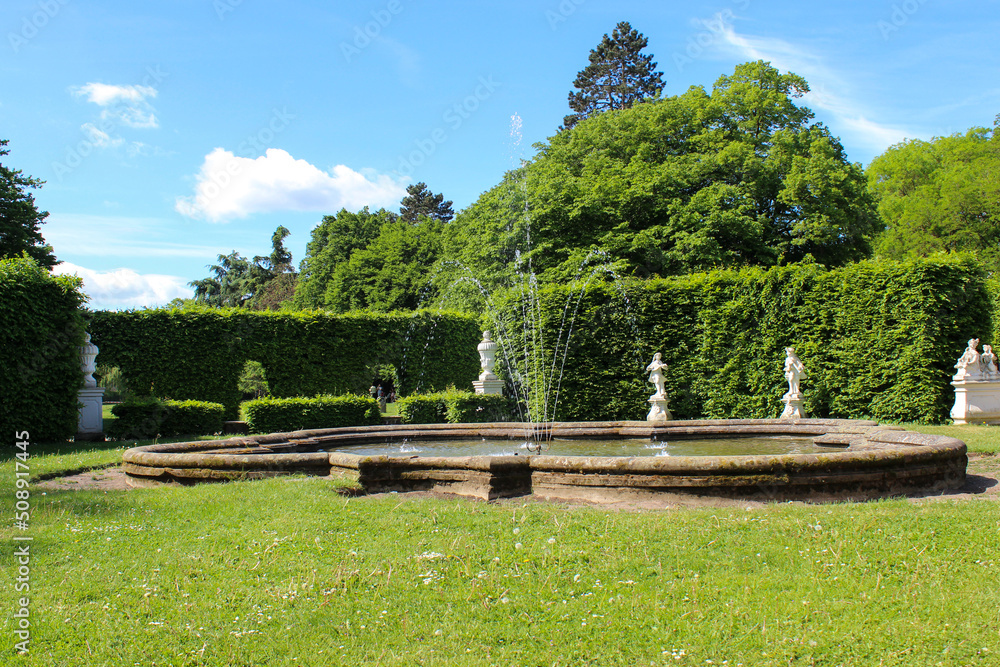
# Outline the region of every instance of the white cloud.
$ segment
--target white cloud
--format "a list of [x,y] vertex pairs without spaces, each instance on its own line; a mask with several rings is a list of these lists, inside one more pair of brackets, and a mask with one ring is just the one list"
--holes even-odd
[[63,261],[52,270],[57,274],[76,275],[83,279],[83,290],[90,298],[89,307],[98,310],[106,310],[165,305],[175,298],[191,298],[193,293],[184,279],[176,276],[153,274],[140,274],[130,268],[121,268],[106,272],[100,272]]
[[91,82],[79,87],[71,88],[72,93],[102,107],[101,118],[118,122],[134,128],[155,128],[159,125],[154,110],[148,99],[157,97],[158,91],[151,86],[133,85],[122,86]]
[[777,69],[793,72],[802,76],[809,82],[811,91],[803,97],[804,103],[812,109],[827,112],[828,123],[834,131],[871,152],[877,153],[906,138],[918,136],[918,132],[869,119],[871,112],[851,95],[849,86],[839,74],[826,65],[821,57],[785,40],[738,34],[729,24],[721,30],[722,42],[744,59],[770,61]]
[[119,101],[136,103],[141,102],[150,97],[157,97],[157,90],[149,86],[125,86],[113,85],[91,82],[75,89],[75,93],[82,96],[86,95],[88,100],[101,106],[107,106]]
[[304,160],[293,158],[287,151],[272,148],[256,159],[239,157],[221,148],[216,148],[206,156],[197,178],[194,195],[176,198],[175,209],[185,216],[219,222],[245,217],[254,213],[286,211],[319,211],[334,212],[342,208],[354,210],[367,206],[376,207],[394,205],[406,194],[404,186],[387,175],[378,175],[366,169],[364,174],[343,165],[334,166],[328,173]]
[[112,137],[107,133],[99,129],[91,123],[85,123],[81,128],[89,141],[92,145],[99,148],[112,147],[118,147],[124,143],[124,139],[120,137]]

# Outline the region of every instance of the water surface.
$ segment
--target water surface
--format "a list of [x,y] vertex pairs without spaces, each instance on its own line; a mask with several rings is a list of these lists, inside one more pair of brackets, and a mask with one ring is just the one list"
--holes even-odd
[[[766,436],[702,439],[679,439],[671,441],[652,441],[648,438],[626,439],[570,439],[556,438],[542,444],[541,454],[559,456],[731,456],[826,453],[840,449],[813,444],[812,437],[788,436]],[[378,444],[348,445],[327,450],[360,455],[437,456],[526,455],[536,453],[528,450],[528,445],[525,441],[492,438],[437,440],[406,440]],[[538,443],[530,443],[531,449],[535,451]]]

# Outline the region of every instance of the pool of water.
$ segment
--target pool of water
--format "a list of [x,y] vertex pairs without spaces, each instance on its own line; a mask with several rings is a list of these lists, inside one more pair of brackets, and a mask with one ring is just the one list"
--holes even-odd
[[[541,454],[556,456],[606,456],[625,457],[648,456],[735,456],[825,453],[843,448],[815,445],[811,437],[779,436],[702,439],[679,439],[672,441],[652,441],[648,439],[555,439],[542,443]],[[536,453],[537,443],[531,443],[531,452],[526,441],[482,438],[471,440],[407,440],[375,444],[350,445],[326,450],[359,455],[430,456],[436,457],[526,455]]]

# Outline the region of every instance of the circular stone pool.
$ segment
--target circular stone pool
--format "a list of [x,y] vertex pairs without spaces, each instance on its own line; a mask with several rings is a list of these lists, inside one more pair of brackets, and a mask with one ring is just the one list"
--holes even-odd
[[[311,430],[208,441],[151,445],[125,451],[123,467],[133,485],[168,482],[188,483],[294,474],[354,476],[365,492],[428,490],[487,500],[528,495],[544,499],[601,502],[692,496],[811,501],[856,500],[958,488],[964,483],[967,461],[965,444],[953,438],[920,434],[860,420],[803,419],[799,420],[706,420],[661,422],[589,422],[534,425],[514,423],[370,426]],[[501,446],[515,448],[526,440],[587,439],[588,454],[558,454],[548,448],[536,455],[518,450],[474,455],[460,447],[449,446],[457,440],[505,441]],[[645,444],[667,443],[669,456],[615,454],[628,439]],[[699,440],[726,438],[740,451],[722,450],[715,454],[692,455],[689,447],[701,447]],[[759,453],[746,438],[788,443],[813,450]],[[448,454],[399,451],[401,444],[415,449],[428,442],[445,443]]]

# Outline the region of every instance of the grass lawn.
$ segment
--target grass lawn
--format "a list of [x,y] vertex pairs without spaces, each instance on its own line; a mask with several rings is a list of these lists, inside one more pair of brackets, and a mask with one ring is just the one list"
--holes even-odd
[[[484,503],[434,499],[400,501],[396,496],[349,498],[338,495],[335,482],[320,478],[287,479],[124,491],[32,490],[30,536],[32,651],[24,658],[0,660],[0,664],[77,665],[438,665],[1000,665],[1000,503],[985,499],[915,503],[904,500],[814,506],[779,504],[752,510],[736,507],[626,513],[532,502]],[[31,446],[31,476],[121,455],[118,445]],[[9,452],[1,457],[0,493],[14,502],[14,462]],[[989,427],[968,427],[970,449],[997,451]],[[9,612],[0,623],[10,656],[15,622]],[[5,609],[15,609],[16,594],[11,583],[0,594]],[[0,557],[2,572],[17,572],[10,547]],[[0,539],[11,546],[15,532],[5,524]]]

